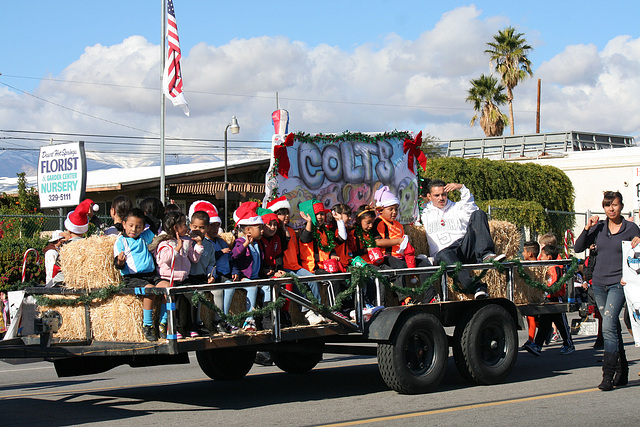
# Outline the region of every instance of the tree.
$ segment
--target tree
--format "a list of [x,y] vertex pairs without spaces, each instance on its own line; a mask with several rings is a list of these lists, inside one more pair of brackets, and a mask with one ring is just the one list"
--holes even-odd
[[509,107],[509,123],[511,123],[511,135],[514,135],[513,94],[513,88],[521,81],[534,74],[531,69],[531,62],[527,56],[532,49],[527,43],[523,33],[515,33],[515,27],[507,27],[494,35],[494,41],[486,44],[491,48],[484,51],[490,55],[490,61],[495,64],[496,70],[501,77],[501,81],[507,89],[507,100]]
[[422,143],[419,148],[424,152],[428,159],[434,158],[445,157],[447,148],[441,143],[439,139],[432,135],[425,132],[422,137]]
[[508,118],[500,111],[499,106],[504,105],[507,100],[507,96],[503,92],[505,88],[498,81],[494,76],[482,74],[479,78],[470,81],[472,86],[468,91],[468,96],[466,100],[474,105],[474,109],[476,113],[471,120],[470,125],[473,126],[478,118],[480,118],[480,124],[487,137],[494,136],[502,136],[505,125],[509,123]]

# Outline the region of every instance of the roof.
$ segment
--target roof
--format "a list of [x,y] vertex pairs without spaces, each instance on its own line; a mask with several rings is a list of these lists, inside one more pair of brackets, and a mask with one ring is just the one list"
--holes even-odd
[[[114,168],[94,170],[87,172],[86,188],[87,192],[97,191],[120,190],[124,188],[133,189],[137,187],[146,187],[151,183],[160,181],[160,166],[146,166],[134,168]],[[222,176],[224,171],[224,160],[215,162],[193,163],[186,164],[165,166],[165,184],[174,184],[191,181],[209,179],[214,176]],[[270,160],[269,156],[260,156],[255,158],[232,160],[227,162],[227,170],[236,173],[254,170],[261,166],[268,166]],[[17,177],[11,178],[5,177],[0,179],[0,192],[14,194],[18,192]],[[37,187],[37,176],[26,176],[28,186]]]

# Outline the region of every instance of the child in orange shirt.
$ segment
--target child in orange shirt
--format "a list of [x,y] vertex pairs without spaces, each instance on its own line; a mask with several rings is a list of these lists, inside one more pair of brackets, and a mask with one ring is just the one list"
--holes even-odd
[[[388,186],[384,186],[375,192],[376,209],[379,215],[373,224],[373,233],[377,246],[384,249],[384,260],[383,265],[388,269],[404,269],[408,268],[429,266],[430,264],[427,259],[416,259],[413,255],[414,251],[409,242],[409,238],[404,232],[404,228],[396,219],[398,214],[399,200],[390,190]],[[433,301],[436,295],[434,290],[431,287],[427,292],[424,301],[428,303]],[[398,296],[401,303],[406,304],[412,302],[411,298],[401,294]],[[400,287],[404,287],[404,282],[401,276],[396,282],[396,286]],[[420,282],[423,283],[426,279],[426,275],[421,275]]]

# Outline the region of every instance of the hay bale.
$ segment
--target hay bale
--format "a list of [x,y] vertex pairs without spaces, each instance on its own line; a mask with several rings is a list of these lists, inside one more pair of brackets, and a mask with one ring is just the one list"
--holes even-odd
[[[145,342],[141,327],[142,321],[142,302],[138,297],[131,295],[115,295],[104,301],[95,301],[89,304],[91,327],[93,338],[98,341]],[[54,337],[64,340],[86,340],[85,307],[84,303],[72,306],[40,306],[39,311],[43,312],[50,309],[57,311],[62,315],[63,324]],[[55,295],[49,298],[54,299],[63,298],[71,299],[76,297]]]
[[414,247],[416,255],[420,254],[429,255],[429,251],[428,244],[426,237],[424,226],[411,225],[404,226],[405,233],[409,236],[409,240],[412,246]]
[[115,268],[113,260],[113,247],[117,236],[92,236],[85,239],[75,241],[65,244],[60,251],[60,259],[61,269],[64,275],[66,287],[76,289],[103,288],[121,283],[122,278],[120,272]]
[[[494,244],[496,253],[506,255],[507,259],[512,259],[517,257],[520,248],[521,234],[519,229],[512,223],[505,221],[489,221],[489,227]],[[535,303],[542,302],[544,298],[542,290],[537,289],[527,286],[522,278],[516,273],[514,279],[515,284],[514,291],[514,302],[518,304]],[[490,270],[485,276],[483,281],[487,285],[489,294],[493,297],[498,297],[507,298],[507,285],[505,275],[495,270]],[[536,281],[543,282],[546,269],[542,267],[535,267],[526,269],[531,278]],[[456,301],[473,299],[472,294],[471,296],[453,291],[451,278],[448,279],[451,300]],[[479,271],[472,271],[471,274],[476,275],[482,273]]]

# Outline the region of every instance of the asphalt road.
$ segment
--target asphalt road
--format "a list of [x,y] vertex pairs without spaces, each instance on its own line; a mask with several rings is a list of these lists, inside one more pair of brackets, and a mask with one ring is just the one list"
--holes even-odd
[[[615,425],[637,425],[640,420],[640,348],[635,348],[629,335],[625,333],[627,351],[631,364],[630,385],[610,392],[601,392],[596,388],[601,378],[601,351],[592,350],[593,337],[576,337],[577,351],[570,355],[559,355],[560,344],[555,343],[544,349],[542,358],[520,351],[515,369],[505,384],[490,386],[469,386],[458,373],[450,356],[446,377],[436,392],[423,395],[401,395],[388,389],[379,375],[375,358],[327,354],[314,371],[301,375],[286,374],[277,368],[255,365],[246,378],[235,382],[216,382],[208,379],[200,370],[193,356],[190,365],[143,368],[120,367],[102,374],[80,377],[58,379],[51,364],[44,362],[16,365],[0,362],[0,425],[36,425],[59,426],[89,424],[152,426],[171,425],[269,426],[274,425],[414,425],[462,426],[477,425],[505,426],[554,425],[572,426]],[[520,331],[520,342],[526,339],[525,333]]]

